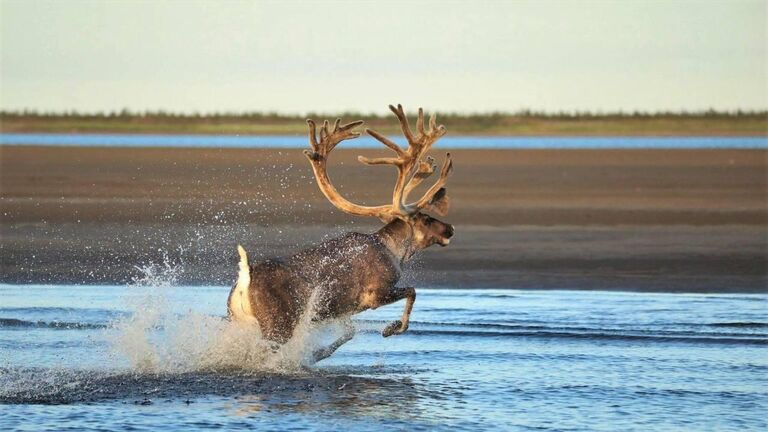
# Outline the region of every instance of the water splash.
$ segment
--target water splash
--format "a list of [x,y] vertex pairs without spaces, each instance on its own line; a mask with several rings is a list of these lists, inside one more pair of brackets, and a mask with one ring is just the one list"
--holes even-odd
[[[350,322],[347,318],[319,326],[313,319],[315,308],[322,296],[323,289],[316,289],[309,301],[307,308],[289,341],[281,345],[263,338],[258,327],[233,322],[224,317],[207,315],[192,310],[180,311],[174,309],[174,296],[183,296],[183,290],[175,283],[184,266],[166,259],[161,266],[156,264],[138,267],[141,273],[132,286],[131,295],[124,300],[131,313],[114,321],[107,332],[107,340],[116,359],[127,363],[131,369],[139,373],[176,373],[200,371],[281,372],[297,373],[303,370],[312,362],[312,353],[331,337],[339,335]],[[222,307],[226,301],[222,297]]]

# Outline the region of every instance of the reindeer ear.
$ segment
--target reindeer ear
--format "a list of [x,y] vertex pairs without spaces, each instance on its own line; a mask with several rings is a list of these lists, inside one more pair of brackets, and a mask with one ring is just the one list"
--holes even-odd
[[434,213],[440,216],[445,216],[448,212],[450,205],[450,200],[447,195],[447,191],[445,187],[438,190],[433,196],[430,200],[428,204],[424,209],[424,211]]

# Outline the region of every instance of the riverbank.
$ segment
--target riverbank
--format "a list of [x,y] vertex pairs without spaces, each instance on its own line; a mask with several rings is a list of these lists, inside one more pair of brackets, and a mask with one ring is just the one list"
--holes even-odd
[[[768,112],[733,113],[705,112],[697,113],[625,113],[601,114],[579,113],[550,114],[522,112],[516,113],[466,114],[440,114],[437,119],[448,126],[452,136],[768,136]],[[237,135],[281,135],[306,134],[305,118],[332,120],[337,116],[311,113],[304,116],[254,113],[237,115],[231,114],[183,115],[157,113],[136,114],[127,112],[107,114],[42,114],[2,112],[0,116],[0,133],[111,133]],[[366,120],[366,126],[387,134],[400,134],[399,127],[393,116],[347,113],[340,116],[346,121],[361,119]]]
[[[626,290],[692,292],[764,292],[766,288],[766,164],[767,150],[454,150],[456,170],[448,185],[453,207],[445,220],[456,225],[457,234],[449,247],[428,250],[407,275],[411,283],[423,286]],[[334,209],[317,190],[311,171],[299,149],[153,149],[0,146],[0,205],[2,212],[2,283],[124,283],[143,274],[137,267],[177,263],[179,282],[228,285],[235,275],[235,244],[242,243],[254,258],[285,254],[347,230],[376,230],[376,222],[348,216]],[[384,152],[336,149],[329,174],[350,199],[372,205],[388,200],[395,174],[363,166],[355,160],[359,153],[376,155]]]

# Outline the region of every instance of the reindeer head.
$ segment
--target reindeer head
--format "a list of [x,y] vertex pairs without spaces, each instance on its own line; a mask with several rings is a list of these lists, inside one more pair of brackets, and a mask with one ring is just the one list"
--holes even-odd
[[352,203],[340,195],[328,178],[326,167],[328,155],[339,142],[359,137],[360,133],[353,130],[364,122],[356,121],[342,126],[337,118],[332,128],[326,120],[321,127],[319,141],[316,132],[316,125],[313,120],[307,120],[309,127],[309,139],[312,150],[304,150],[311,164],[320,189],[329,201],[342,211],[353,215],[377,217],[397,230],[401,230],[415,249],[419,250],[435,244],[446,246],[454,231],[453,227],[428,215],[430,213],[442,216],[448,213],[449,202],[444,185],[452,169],[451,155],[447,153],[438,179],[418,200],[408,203],[407,199],[411,191],[436,171],[434,158],[424,155],[430,148],[446,131],[444,126],[436,124],[436,119],[433,114],[426,129],[423,110],[419,108],[416,125],[417,133],[412,133],[402,106],[389,106],[390,110],[398,117],[403,134],[408,142],[408,148],[404,149],[383,135],[371,129],[366,129],[367,133],[395,152],[397,157],[371,158],[359,156],[357,160],[368,165],[389,165],[395,167],[398,173],[391,204],[376,206],[364,206]]
[[426,214],[419,213],[411,218],[411,226],[413,230],[413,240],[415,249],[418,250],[424,249],[434,244],[438,244],[443,247],[448,245],[454,233],[454,229],[452,225],[445,223]]

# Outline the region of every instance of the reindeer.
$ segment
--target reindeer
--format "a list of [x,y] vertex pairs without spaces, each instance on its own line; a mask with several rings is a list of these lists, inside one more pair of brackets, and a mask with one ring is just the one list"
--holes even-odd
[[[427,212],[442,216],[447,213],[449,202],[444,185],[452,169],[451,155],[447,154],[438,179],[418,200],[407,204],[409,193],[437,170],[433,158],[424,155],[446,131],[444,125],[437,126],[434,114],[425,129],[424,111],[419,108],[415,134],[411,131],[403,107],[389,105],[398,120],[409,147],[405,149],[374,130],[366,129],[368,134],[395,152],[396,156],[370,159],[359,155],[358,160],[367,165],[389,165],[395,167],[398,173],[391,204],[368,206],[355,204],[342,197],[327,176],[328,155],[340,142],[361,136],[354,130],[364,122],[356,121],[343,125],[338,118],[331,128],[327,119],[321,126],[318,140],[315,121],[308,119],[310,150],[304,150],[312,168],[320,190],[335,207],[351,215],[377,217],[386,225],[370,234],[351,232],[289,256],[250,264],[245,250],[238,245],[240,260],[238,278],[228,297],[228,314],[232,321],[259,326],[263,337],[281,344],[290,339],[302,315],[310,309],[315,321],[344,317],[406,299],[402,317],[386,326],[381,333],[385,337],[401,334],[408,329],[410,316],[416,296],[415,287],[396,287],[401,274],[401,266],[418,252],[435,244],[447,247],[454,232],[453,226],[429,216]],[[345,334],[328,347],[312,354],[315,362],[326,358],[354,336],[354,330],[349,325]]]

